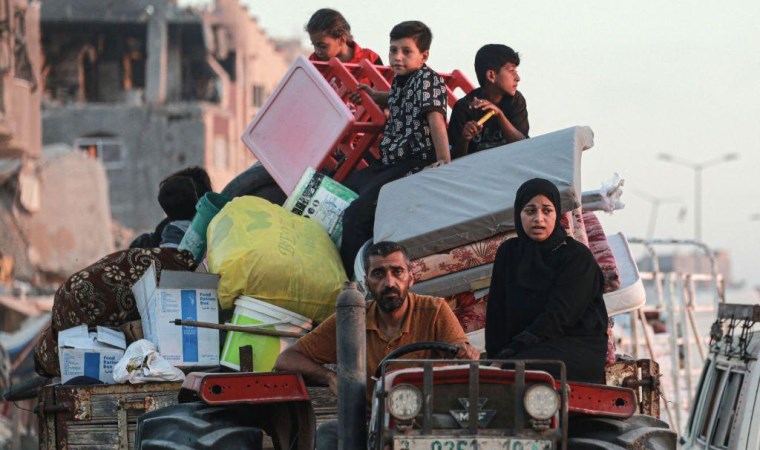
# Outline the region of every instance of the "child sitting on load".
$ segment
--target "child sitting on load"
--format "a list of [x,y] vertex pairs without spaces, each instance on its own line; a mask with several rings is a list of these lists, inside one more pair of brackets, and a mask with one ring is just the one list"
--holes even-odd
[[395,74],[390,90],[387,94],[379,92],[365,85],[359,85],[379,104],[388,106],[390,115],[385,125],[382,139],[379,145],[381,158],[370,166],[351,175],[343,183],[360,195],[344,212],[341,257],[350,280],[353,276],[354,260],[361,246],[372,237],[378,196],[383,185],[395,180],[417,172],[428,166],[437,166],[451,161],[446,126],[447,90],[443,78],[425,64],[429,56],[432,33],[424,23],[417,21],[407,21],[396,25],[390,32],[389,63]]
[[520,61],[519,55],[508,46],[497,44],[489,44],[484,46],[477,52],[474,65],[480,87],[475,89],[455,103],[450,120],[448,134],[449,140],[452,144],[452,156],[455,158],[486,149],[507,144],[528,138],[529,127],[528,116],[525,98],[517,89],[520,78],[517,71]]
[[373,64],[382,65],[382,59],[373,51],[359,46],[353,39],[350,26],[342,14],[334,9],[323,8],[313,14],[305,28],[310,38],[314,51],[308,59],[312,61],[328,61],[335,56],[343,63],[357,63],[363,59],[369,60]]

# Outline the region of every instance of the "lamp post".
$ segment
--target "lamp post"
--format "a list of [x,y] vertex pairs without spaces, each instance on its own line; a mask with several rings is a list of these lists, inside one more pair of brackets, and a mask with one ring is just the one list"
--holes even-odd
[[695,226],[695,240],[701,241],[702,233],[701,195],[702,171],[707,168],[726,162],[738,159],[739,153],[728,153],[716,158],[697,163],[680,157],[665,153],[662,153],[657,156],[660,160],[690,168],[694,170],[695,176],[694,182],[695,198],[694,216]]
[[663,198],[657,197],[643,190],[635,190],[632,192],[650,203],[651,207],[648,226],[646,235],[647,239],[653,239],[655,227],[656,224],[660,205],[670,203],[678,202],[681,200],[677,197],[673,197]]

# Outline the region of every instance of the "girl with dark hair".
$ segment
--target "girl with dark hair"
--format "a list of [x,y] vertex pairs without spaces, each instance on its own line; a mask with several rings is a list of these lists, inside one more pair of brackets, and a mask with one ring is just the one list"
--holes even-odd
[[334,57],[345,63],[357,63],[363,59],[369,60],[372,64],[382,65],[382,60],[374,51],[360,47],[353,39],[350,26],[341,13],[333,9],[323,8],[313,14],[305,28],[309,35],[315,51],[309,56],[309,60],[316,61],[327,61]]
[[525,182],[517,191],[514,206],[515,225],[518,238],[505,241],[497,251],[490,288],[485,331],[487,356],[498,359],[550,359],[564,361],[569,380],[596,383],[604,383],[607,346],[607,311],[602,297],[603,279],[601,270],[587,247],[568,236],[559,223],[561,208],[559,191],[554,184],[546,180],[537,178]]

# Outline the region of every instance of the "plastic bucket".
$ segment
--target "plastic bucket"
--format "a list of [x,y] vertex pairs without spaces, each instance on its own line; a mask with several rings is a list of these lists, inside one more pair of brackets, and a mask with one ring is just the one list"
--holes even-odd
[[[241,296],[236,299],[234,303],[235,307],[230,324],[246,326],[257,325],[264,329],[294,332],[303,335],[312,329],[312,320],[306,317],[251,297]],[[234,331],[228,333],[225,342],[219,364],[240,371],[239,348],[246,345],[252,345],[254,372],[267,372],[272,370],[277,356],[286,348],[296,342],[296,338],[284,338],[252,334]],[[261,325],[272,324],[268,326]]]
[[182,250],[187,250],[192,253],[196,261],[200,261],[206,253],[206,233],[209,223],[213,218],[231,199],[225,195],[208,191],[196,204],[196,213],[192,220],[191,224],[180,243],[178,248]]

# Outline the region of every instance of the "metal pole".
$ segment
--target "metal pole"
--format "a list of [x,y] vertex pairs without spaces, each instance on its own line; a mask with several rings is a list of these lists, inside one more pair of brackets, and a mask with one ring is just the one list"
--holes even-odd
[[699,333],[699,332],[694,315],[694,311],[696,306],[696,286],[693,277],[690,277],[689,282],[690,308],[689,307],[688,313],[689,323],[691,327],[700,357],[700,363],[704,365],[706,358],[704,346],[706,346]]
[[292,332],[265,329],[254,326],[245,326],[226,324],[221,324],[179,319],[175,319],[175,320],[168,322],[180,326],[185,326],[201,328],[215,329],[225,331],[233,331],[261,335],[294,338],[298,339],[304,335]]
[[659,204],[659,200],[653,200],[651,206],[649,222],[646,235],[647,240],[653,238],[656,222],[658,211]]
[[[632,345],[631,349],[633,357],[638,360],[639,358],[639,342],[637,324],[636,316],[635,311],[629,313],[630,320]],[[642,326],[645,326],[645,323],[642,323]]]
[[702,226],[701,222],[702,218],[701,207],[701,187],[702,173],[703,165],[694,165],[695,175],[695,240],[701,242],[702,238]]
[[336,301],[338,398],[338,450],[355,450],[367,447],[366,399],[366,304],[364,296],[357,289],[356,282],[349,282],[344,286],[344,290],[340,293]]
[[679,373],[679,359],[677,338],[678,328],[678,317],[675,310],[673,298],[674,294],[675,274],[670,274],[668,281],[668,287],[666,299],[670,326],[670,334],[669,338],[671,357],[671,374],[673,386],[673,404],[675,412],[675,416],[676,420],[675,429],[681,430],[681,413]]
[[[691,356],[691,343],[687,318],[688,313],[692,307],[691,302],[692,297],[688,291],[688,286],[690,286],[691,279],[691,275],[682,275],[680,279],[681,285],[680,328],[682,335],[682,345],[684,349],[684,353],[683,357],[687,392],[691,395],[693,387]],[[690,408],[691,404],[689,395],[685,400],[685,404],[684,408]],[[695,341],[700,339],[695,335]]]

